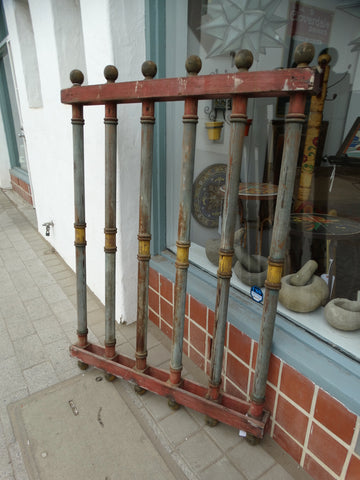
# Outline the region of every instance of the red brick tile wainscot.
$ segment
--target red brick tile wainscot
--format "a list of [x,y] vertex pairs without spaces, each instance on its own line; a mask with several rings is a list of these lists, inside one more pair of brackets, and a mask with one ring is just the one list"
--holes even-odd
[[[283,449],[288,453],[316,480],[360,480],[360,456],[355,450],[360,428],[360,418],[348,410],[339,402],[300,373],[272,354],[269,369],[266,404],[266,408],[270,410],[271,414],[268,432]],[[225,339],[223,370],[223,390],[239,397],[249,400],[256,361],[257,343],[232,325],[228,324]],[[214,323],[214,312],[188,294],[185,312],[184,351],[197,365],[208,373]],[[174,284],[150,268],[149,295],[149,319],[171,338]]]

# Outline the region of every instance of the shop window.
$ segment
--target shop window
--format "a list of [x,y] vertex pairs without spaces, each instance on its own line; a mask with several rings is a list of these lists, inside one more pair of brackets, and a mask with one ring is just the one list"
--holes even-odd
[[[167,76],[184,76],[184,59],[191,54],[199,55],[203,63],[201,74],[235,72],[234,54],[242,48],[248,48],[255,55],[252,70],[268,70],[293,66],[293,53],[297,44],[307,40],[315,45],[314,67],[322,54],[331,56],[327,89],[320,117],[316,122],[317,134],[311,137],[309,118],[313,107],[309,98],[295,186],[284,274],[294,274],[310,260],[316,276],[322,279],[328,289],[324,305],[337,298],[346,298],[348,303],[357,300],[360,289],[360,137],[359,133],[360,91],[359,35],[360,27],[360,8],[349,11],[337,7],[337,2],[319,1],[296,2],[283,0],[264,2],[256,9],[248,2],[203,1],[188,0],[167,5],[167,45],[175,47],[167,50]],[[248,296],[252,286],[263,287],[261,276],[250,277],[242,274],[243,256],[266,264],[270,244],[280,166],[287,102],[274,99],[256,99],[248,103],[249,132],[245,140],[240,181],[244,190],[239,197],[239,213],[237,221],[236,249],[232,285]],[[196,144],[190,258],[193,263],[215,277],[217,269],[217,249],[220,237],[221,211],[221,186],[224,182],[229,145],[231,101],[199,101]],[[182,105],[173,103],[167,109],[167,199],[166,232],[168,249],[176,252],[176,246],[181,148],[181,130]],[[323,305],[308,312],[279,303],[279,313],[353,357],[360,358],[356,346],[360,336],[359,310],[355,322],[348,325],[352,330],[344,331],[345,326],[330,324]],[[304,184],[310,186],[302,198],[299,193]],[[220,126],[219,137],[211,136],[216,126]],[[358,309],[359,304],[352,303],[350,308]],[[186,27],[188,32],[187,39],[182,35]],[[176,28],[170,18],[176,18]]]

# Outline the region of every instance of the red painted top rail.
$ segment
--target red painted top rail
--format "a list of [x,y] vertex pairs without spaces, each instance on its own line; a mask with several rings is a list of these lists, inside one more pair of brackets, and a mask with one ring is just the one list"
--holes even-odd
[[317,94],[320,92],[320,75],[315,68],[305,67],[270,71],[246,72],[227,74],[204,75],[164,79],[148,79],[129,82],[113,83],[85,86],[75,86],[61,91],[61,102],[65,104],[100,105],[108,102],[119,103],[136,103],[149,100],[158,101],[180,101],[190,97],[198,99],[227,98],[238,94],[250,97],[279,97],[287,96],[300,91]]

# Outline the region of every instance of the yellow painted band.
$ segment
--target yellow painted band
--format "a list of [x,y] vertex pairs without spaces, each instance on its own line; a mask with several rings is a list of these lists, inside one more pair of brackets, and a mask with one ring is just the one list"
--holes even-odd
[[268,268],[267,277],[267,282],[274,284],[280,284],[281,282],[282,273],[283,265],[281,264],[277,265],[273,264],[269,264]]
[[105,249],[109,250],[116,249],[116,233],[105,233]]
[[221,275],[230,275],[231,277],[232,265],[232,255],[221,255],[220,253],[219,260],[219,266],[218,273]]
[[188,262],[189,250],[189,246],[182,246],[178,245],[177,248],[177,262],[181,263],[182,264],[187,264]]
[[139,240],[138,245],[138,254],[141,256],[149,256],[150,254],[150,240]]
[[75,243],[78,244],[84,244],[85,242],[85,227],[75,227]]

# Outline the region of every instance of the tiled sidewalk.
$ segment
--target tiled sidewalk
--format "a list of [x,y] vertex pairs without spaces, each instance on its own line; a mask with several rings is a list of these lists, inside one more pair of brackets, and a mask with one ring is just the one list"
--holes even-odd
[[[28,479],[17,442],[8,417],[7,405],[78,374],[77,362],[68,355],[69,344],[75,341],[76,324],[75,295],[75,275],[45,240],[38,233],[31,222],[32,211],[31,207],[18,208],[4,192],[0,192],[0,480],[24,480]],[[253,447],[239,437],[235,428],[220,424],[215,428],[206,427],[202,414],[183,408],[175,412],[168,408],[166,399],[149,393],[139,398],[135,393],[131,385],[125,382],[115,381],[116,387],[148,425],[153,433],[181,468],[188,479],[204,479],[209,480],[221,477],[231,480],[305,480],[311,478],[269,438],[265,438],[261,445]],[[150,323],[148,336],[149,364],[168,369],[170,345],[167,338]],[[104,339],[103,306],[90,291],[88,297],[88,325],[90,330],[89,339],[97,344]],[[135,343],[135,324],[117,327],[117,350],[126,355],[133,356]],[[207,382],[202,373],[188,359],[184,359],[185,373],[202,382]]]

